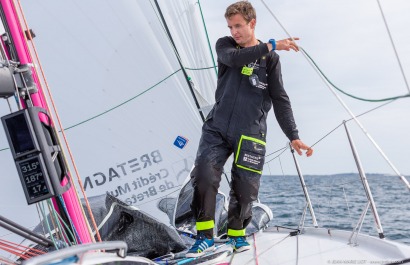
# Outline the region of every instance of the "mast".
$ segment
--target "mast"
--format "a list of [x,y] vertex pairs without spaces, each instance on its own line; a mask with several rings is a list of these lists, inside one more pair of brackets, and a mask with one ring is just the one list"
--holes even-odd
[[[13,0],[0,0],[1,9],[4,17],[2,18],[8,34],[10,38],[9,46],[14,53],[16,58],[11,58],[18,61],[21,79],[26,90],[19,90],[25,93],[19,93],[21,109],[26,109],[29,107],[38,107],[45,110],[49,110],[46,102],[38,75],[32,61],[24,32],[21,26]],[[76,231],[79,242],[84,243],[92,242],[92,238],[89,232],[87,223],[81,209],[78,197],[72,185],[69,174],[64,170],[62,170],[63,177],[61,180],[61,186],[70,187],[61,196],[66,208],[68,215]],[[51,115],[46,115],[40,112],[39,118],[44,125],[45,123],[50,131],[50,135],[55,132]],[[63,215],[65,210],[61,207],[61,203],[57,197],[52,198],[55,208]],[[53,162],[60,164],[62,168],[66,168],[64,161],[53,156]]]

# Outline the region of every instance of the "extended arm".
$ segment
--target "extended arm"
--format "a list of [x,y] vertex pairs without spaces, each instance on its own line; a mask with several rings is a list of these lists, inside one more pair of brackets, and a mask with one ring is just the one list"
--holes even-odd
[[269,52],[268,47],[265,43],[261,43],[255,46],[244,48],[239,49],[236,44],[234,40],[230,37],[223,37],[218,40],[216,44],[216,51],[218,56],[218,60],[222,63],[230,67],[240,67],[256,61],[258,59]]

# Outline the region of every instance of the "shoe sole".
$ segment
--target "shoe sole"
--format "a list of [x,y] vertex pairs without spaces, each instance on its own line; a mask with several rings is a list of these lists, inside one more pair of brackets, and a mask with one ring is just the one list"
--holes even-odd
[[242,247],[241,247],[237,249],[235,247],[235,251],[239,253],[239,252],[243,252],[251,249],[251,247],[249,246],[244,246]]
[[215,245],[213,245],[213,246],[206,249],[203,252],[199,253],[187,253],[185,256],[188,258],[194,258],[199,257],[204,255],[208,252],[211,252],[215,250]]

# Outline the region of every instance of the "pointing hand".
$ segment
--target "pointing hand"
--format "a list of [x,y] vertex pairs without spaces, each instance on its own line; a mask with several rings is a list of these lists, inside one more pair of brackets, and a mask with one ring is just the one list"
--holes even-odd
[[276,42],[276,49],[274,50],[284,50],[288,51],[291,49],[297,52],[298,50],[299,52],[299,48],[298,46],[295,42],[295,40],[299,40],[299,38],[297,37],[292,38],[294,39],[290,38],[285,39],[277,41]]

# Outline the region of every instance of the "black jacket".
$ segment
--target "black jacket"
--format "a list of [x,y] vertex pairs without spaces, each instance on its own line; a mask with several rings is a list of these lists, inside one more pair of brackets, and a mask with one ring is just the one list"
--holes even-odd
[[[276,118],[281,128],[287,137],[291,140],[299,139],[298,132],[294,119],[293,114],[288,96],[283,87],[279,57],[274,51],[270,52],[264,42],[252,47],[243,48],[236,44],[235,40],[231,37],[223,37],[218,40],[216,44],[216,50],[218,57],[218,79],[215,97],[216,102],[214,108],[207,117],[207,121],[211,127],[216,128],[223,136],[234,137],[241,134],[250,135],[259,135],[264,139],[266,136],[266,120],[268,112],[273,105]],[[242,74],[241,71],[245,65],[250,67],[254,66],[254,73],[258,76],[262,85],[258,87],[252,86],[249,80],[249,76]],[[262,62],[261,58],[265,58],[266,62]]]

